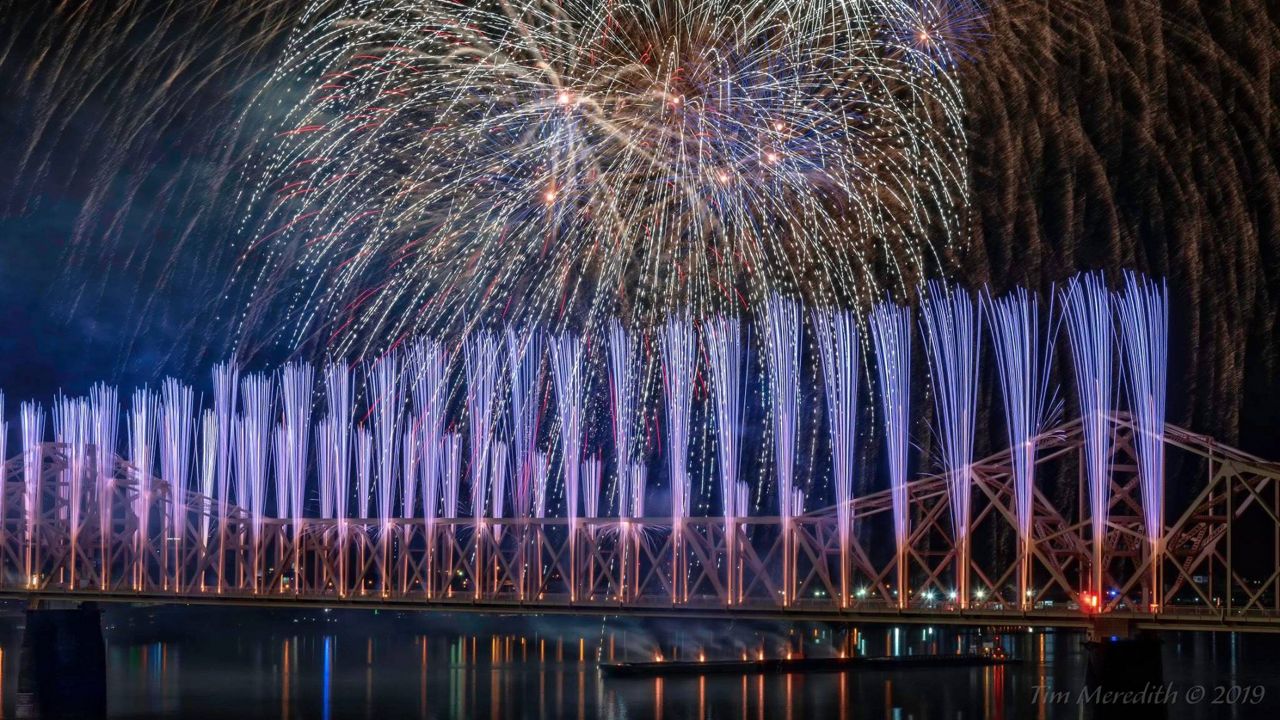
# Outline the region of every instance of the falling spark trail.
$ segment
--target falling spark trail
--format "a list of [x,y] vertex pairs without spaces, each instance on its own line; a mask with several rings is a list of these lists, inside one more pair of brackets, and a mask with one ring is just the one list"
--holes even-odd
[[569,539],[571,599],[576,599],[576,553],[582,430],[584,371],[582,342],[576,335],[566,332],[551,341],[551,358],[553,377],[556,393],[562,456],[561,461],[564,484],[565,512],[569,522]]
[[273,465],[275,469],[274,482],[275,518],[286,518],[290,517],[289,506],[289,490],[288,483],[290,474],[288,444],[284,423],[276,423],[271,436]]
[[87,399],[59,397],[53,405],[53,425],[55,441],[65,446],[65,463],[63,473],[65,484],[61,490],[61,500],[66,504],[64,520],[68,522],[70,547],[70,571],[72,578],[76,577],[76,567],[79,551],[77,544],[83,507],[83,485],[89,466],[88,448],[91,419]]
[[349,456],[339,451],[339,433],[349,433],[349,418],[339,421],[327,415],[315,425],[315,455],[320,497],[320,517],[328,519],[336,519],[336,539],[339,553],[335,575],[332,580],[340,597],[347,594],[347,553],[349,529],[347,512],[350,489],[347,485],[349,475],[346,468],[339,469],[339,463],[345,465],[349,460]]
[[906,607],[908,574],[906,553],[908,536],[907,459],[909,440],[909,414],[911,359],[911,311],[884,301],[873,309],[870,322],[877,363],[878,386],[885,429],[885,437],[897,558],[897,599],[899,607]]
[[413,518],[417,511],[417,495],[420,479],[419,465],[422,461],[422,456],[419,435],[416,428],[420,421],[415,415],[409,425],[403,430],[401,438],[402,458],[402,471],[401,475],[402,489],[400,517],[405,518]]
[[372,433],[366,425],[361,425],[356,428],[354,437],[355,443],[354,447],[356,468],[357,486],[356,498],[357,504],[355,518],[369,519],[368,513],[371,502],[373,466],[373,438]]
[[469,468],[471,484],[471,509],[477,532],[482,525],[489,492],[491,444],[494,440],[493,423],[495,419],[495,404],[500,367],[499,344],[497,337],[492,333],[481,331],[473,335],[465,346],[464,359],[467,384],[466,404],[469,434]]
[[288,513],[281,516],[293,517],[295,533],[304,514],[305,490],[307,482],[308,443],[311,431],[311,415],[313,402],[314,370],[310,364],[296,362],[285,365],[280,376],[281,391],[284,413],[284,426],[285,454],[287,473],[286,480]]
[[740,454],[739,440],[745,408],[747,376],[745,371],[744,348],[740,321],[720,314],[703,323],[703,341],[707,353],[716,421],[717,458],[721,488],[722,511],[727,529],[733,518],[743,515],[748,508],[737,506],[737,484],[739,480]]
[[631,464],[629,477],[631,485],[629,505],[630,517],[637,518],[646,517],[646,502],[648,467],[644,462],[635,462]]
[[[1164,444],[1167,391],[1168,337],[1168,299],[1167,286],[1130,272],[1126,274],[1125,288],[1116,298],[1126,370],[1124,375],[1134,427],[1135,447],[1139,468],[1142,506],[1151,557],[1161,558],[1163,542],[1165,493]],[[1160,588],[1160,560],[1152,563],[1152,588]],[[1160,602],[1160,597],[1152,597],[1152,604]]]
[[243,412],[236,422],[235,450],[237,485],[236,502],[249,512],[252,530],[251,547],[252,584],[256,592],[261,590],[262,532],[266,503],[268,468],[271,451],[271,419],[275,408],[272,378],[265,374],[249,374],[242,379],[240,393]]
[[[357,501],[357,508],[356,517],[367,523],[369,517],[368,510],[370,506],[373,480],[374,450],[374,441],[372,432],[366,425],[362,424],[355,428],[354,441],[354,456],[356,465]],[[361,548],[358,561],[363,562],[365,549]],[[362,594],[367,590],[363,586],[358,588]],[[383,532],[381,536],[385,538],[387,533]]]
[[578,516],[578,505],[582,433],[582,400],[584,388],[583,344],[577,336],[567,333],[553,339],[551,343],[551,356],[554,386],[556,391],[564,483],[565,511],[572,524]]
[[146,558],[142,553],[148,532],[155,452],[156,426],[159,413],[159,400],[153,392],[144,388],[133,392],[128,426],[129,434],[130,461],[133,466],[133,476],[136,494],[133,508],[139,523],[135,532],[135,548],[137,552],[134,570],[134,587],[141,589],[146,571]]
[[992,299],[989,290],[984,296],[983,305],[989,319],[1002,395],[1013,477],[1019,541],[1019,604],[1028,608],[1027,590],[1031,580],[1032,526],[1038,439],[1044,428],[1052,403],[1049,392],[1049,380],[1057,330],[1051,305],[1049,315],[1051,325],[1047,331],[1041,324],[1037,302],[1025,289],[1019,288],[1004,297]]
[[415,410],[419,419],[419,444],[421,456],[419,466],[422,477],[422,497],[424,516],[431,525],[438,516],[445,426],[445,412],[448,390],[447,380],[450,356],[439,340],[421,339],[410,345],[408,360],[413,380],[412,392]]
[[740,321],[724,315],[718,315],[705,321],[703,327],[703,339],[708,359],[716,424],[716,443],[727,560],[729,603],[737,602],[737,593],[734,582],[737,572],[737,549],[736,518],[747,513],[749,508],[739,504],[739,470],[741,462],[739,440],[745,408],[747,374],[745,370],[743,341]]
[[512,450],[514,457],[514,481],[512,485],[513,509],[516,517],[529,517],[532,500],[533,457],[537,450],[537,432],[540,416],[539,394],[542,386],[543,342],[541,332],[535,329],[518,331],[508,327],[505,335],[507,348],[511,406],[510,427]]
[[608,328],[609,348],[608,368],[610,385],[611,418],[615,453],[616,487],[619,497],[619,517],[630,517],[635,515],[636,480],[633,468],[636,451],[633,438],[633,429],[636,422],[637,386],[635,363],[637,356],[635,338],[616,318],[611,320]]
[[214,497],[218,463],[218,422],[216,410],[206,408],[201,415],[199,430],[199,486],[203,504],[199,509],[200,515],[200,543],[208,544],[210,525],[214,509],[209,500]]
[[[351,433],[352,404],[351,397],[351,373],[345,364],[338,362],[328,362],[323,370],[326,393],[329,453],[333,473],[321,476],[331,478],[328,494],[332,495],[334,511],[338,518],[347,519],[350,493]],[[339,524],[340,532],[345,535],[346,522]]]
[[105,502],[109,499],[114,482],[119,412],[117,389],[99,382],[91,388],[89,398],[92,419],[91,432],[91,442],[95,448],[97,484],[101,496],[100,501]]
[[230,498],[232,473],[233,425],[235,419],[239,378],[238,368],[232,363],[219,363],[212,368],[212,377],[214,392],[214,409],[217,419],[218,438],[217,457],[217,500],[220,508],[225,508]]
[[583,507],[585,517],[592,519],[600,517],[600,504],[602,493],[602,462],[600,458],[588,456],[582,461],[581,470],[583,494]]
[[393,351],[374,361],[367,369],[366,374],[376,449],[376,493],[378,516],[381,531],[385,534],[390,528],[397,470],[400,433],[404,400],[403,389],[400,382],[399,354]]
[[1112,433],[1109,414],[1114,406],[1113,373],[1114,344],[1111,297],[1100,274],[1087,273],[1073,277],[1063,293],[1064,315],[1069,337],[1084,436],[1085,472],[1088,481],[1090,516],[1093,538],[1093,552],[1090,590],[1098,596],[1102,589],[1103,573],[1101,561],[1108,520],[1110,474],[1109,468]]
[[452,519],[458,517],[458,509],[461,471],[462,437],[457,433],[449,433],[444,436],[442,455],[443,469],[442,479],[443,483],[443,494],[442,517]]
[[321,518],[330,519],[343,516],[335,513],[338,491],[336,485],[336,472],[335,463],[336,457],[334,436],[335,424],[329,417],[322,417],[315,426],[314,450],[319,492],[319,513]]
[[[181,384],[176,378],[166,378],[161,387],[162,407],[160,442],[160,456],[162,477],[168,486],[170,518],[170,537],[174,538],[174,568],[180,570],[182,543],[185,538],[192,467],[192,456],[195,428],[195,396],[192,387]],[[180,573],[176,579],[181,582]]]
[[856,318],[851,311],[831,308],[819,308],[812,311],[812,323],[817,337],[827,405],[828,427],[831,445],[833,479],[841,554],[842,601],[847,604],[850,592],[847,581],[850,570],[848,553],[853,529],[852,516],[853,507],[855,450],[857,438],[859,341]]
[[[693,325],[687,318],[670,318],[662,330],[662,351],[663,391],[666,407],[667,446],[666,451],[672,515],[672,567],[678,567],[685,552],[683,537],[685,521],[689,517],[691,486],[688,464],[692,395],[696,369],[696,344]],[[688,578],[673,574],[672,591],[673,602],[688,599]]]
[[[112,505],[116,486],[115,473],[119,416],[118,394],[116,388],[98,382],[90,389],[91,437],[96,459],[96,480],[100,537],[103,554],[107,554],[113,530]],[[99,588],[105,590],[107,586],[107,577],[103,572]],[[3,500],[0,500],[0,517],[4,516]],[[207,530],[207,515],[201,527]]]
[[799,395],[799,360],[802,311],[799,302],[775,293],[768,301],[766,310],[767,322],[766,338],[770,407],[774,445],[774,459],[780,515],[786,524],[797,513],[793,507],[796,430]]
[[[505,502],[510,450],[508,444],[502,441],[494,441],[491,446],[490,517],[495,518],[504,518],[505,510]],[[495,525],[495,538],[500,537],[501,525]]]
[[931,282],[922,304],[923,334],[937,414],[937,430],[946,467],[953,535],[956,546],[956,591],[961,609],[967,607],[970,599],[969,583],[970,561],[969,533],[972,501],[972,476],[981,332],[981,318],[967,292],[948,289],[943,283]]
[[689,517],[691,487],[688,463],[692,393],[696,369],[696,343],[693,325],[688,319],[674,318],[668,320],[661,334],[662,350],[663,387],[667,433],[667,447],[666,452],[672,507],[673,523],[678,527]]
[[533,479],[533,507],[532,511],[535,518],[546,518],[549,469],[549,457],[544,451],[537,451],[534,456],[532,471]]
[[[41,473],[43,461],[45,431],[44,426],[45,416],[41,405],[34,402],[22,402],[20,406],[20,419],[22,438],[24,496],[24,508],[27,518],[41,518],[42,508],[40,493]],[[26,575],[30,578],[34,577],[32,564],[33,560],[32,551],[35,543],[37,522],[28,522],[26,532]]]

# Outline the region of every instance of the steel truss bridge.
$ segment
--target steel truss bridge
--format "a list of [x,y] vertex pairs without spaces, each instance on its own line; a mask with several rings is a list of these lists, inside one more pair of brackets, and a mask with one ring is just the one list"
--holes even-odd
[[[507,612],[658,615],[1092,627],[1103,621],[1148,628],[1280,631],[1280,466],[1173,426],[1167,427],[1167,524],[1155,555],[1143,524],[1132,422],[1123,414],[1113,416],[1110,514],[1104,539],[1091,537],[1079,422],[1071,423],[1041,436],[1037,476],[1056,479],[1060,497],[1035,494],[1031,538],[1018,539],[1012,467],[1008,451],[975,463],[969,552],[958,552],[952,533],[945,476],[926,477],[909,483],[910,534],[900,553],[893,539],[890,492],[868,494],[852,501],[853,533],[842,545],[835,507],[782,521],[777,517],[692,517],[675,524],[671,518],[503,518],[298,520],[250,517],[245,509],[190,492],[175,499],[162,478],[142,479],[134,466],[117,457],[112,478],[97,477],[95,458],[76,463],[59,443],[44,444],[38,462],[19,456],[6,462],[0,518],[0,595],[32,599],[373,607]],[[954,594],[959,558],[967,556],[971,598],[962,603]],[[1102,588],[1088,589],[1096,556],[1101,558]]]

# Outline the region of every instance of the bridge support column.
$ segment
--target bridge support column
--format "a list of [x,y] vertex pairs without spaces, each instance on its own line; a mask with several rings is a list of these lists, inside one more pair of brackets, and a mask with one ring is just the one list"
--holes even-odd
[[1086,688],[1090,693],[1105,697],[1109,693],[1144,693],[1150,698],[1149,702],[1125,703],[1100,702],[1093,705],[1093,717],[1098,720],[1117,718],[1124,720],[1163,720],[1168,717],[1168,704],[1161,693],[1164,683],[1160,641],[1153,633],[1140,631],[1129,620],[1108,618],[1104,615],[1095,618],[1085,644],[1088,654],[1086,674]]
[[104,718],[106,714],[106,652],[101,626],[101,609],[93,602],[32,605],[28,608],[20,658],[17,717],[45,720]]

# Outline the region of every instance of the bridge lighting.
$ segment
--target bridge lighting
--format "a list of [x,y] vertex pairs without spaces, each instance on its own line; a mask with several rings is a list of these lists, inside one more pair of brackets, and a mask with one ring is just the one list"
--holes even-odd
[[867,588],[861,587],[856,590],[856,596],[859,598],[864,598],[867,596],[868,592]]
[[978,600],[982,600],[985,598],[986,594],[985,590],[979,587],[975,592],[975,596]]
[[953,601],[957,599],[958,595],[957,591],[953,590],[951,590],[948,595],[949,599]]

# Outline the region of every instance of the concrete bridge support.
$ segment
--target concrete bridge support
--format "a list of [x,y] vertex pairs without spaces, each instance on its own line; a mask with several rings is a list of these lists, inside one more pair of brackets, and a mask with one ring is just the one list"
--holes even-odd
[[[1088,654],[1086,673],[1086,688],[1091,692],[1097,692],[1102,701],[1093,703],[1093,717],[1097,720],[1163,720],[1168,717],[1168,705],[1158,693],[1164,684],[1160,639],[1153,633],[1136,630],[1131,621],[1101,616],[1094,619],[1085,644]],[[1148,693],[1149,702],[1114,702],[1105,700],[1112,693]]]
[[26,612],[26,622],[20,656],[17,717],[44,720],[83,720],[104,718],[106,714],[106,655],[101,623],[102,610],[93,602],[65,603],[33,603]]

